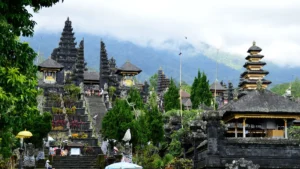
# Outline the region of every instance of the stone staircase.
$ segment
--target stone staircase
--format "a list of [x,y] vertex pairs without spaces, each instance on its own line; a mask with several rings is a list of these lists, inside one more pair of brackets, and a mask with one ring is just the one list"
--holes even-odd
[[53,161],[52,167],[56,169],[92,169],[99,168],[96,163],[97,163],[97,157],[95,156],[64,156],[66,157],[60,156],[54,156]]
[[89,111],[91,118],[96,117],[94,116],[99,115],[95,118],[97,119],[92,119],[93,121],[93,126],[95,130],[95,134],[96,132],[97,136],[101,128],[103,118],[107,111],[107,110],[104,103],[102,99],[102,97],[96,96],[85,96],[85,99],[88,111]]

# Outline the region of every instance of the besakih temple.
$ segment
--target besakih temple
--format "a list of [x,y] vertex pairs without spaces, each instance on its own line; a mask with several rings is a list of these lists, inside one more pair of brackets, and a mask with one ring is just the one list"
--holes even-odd
[[247,51],[249,54],[246,58],[247,62],[245,63],[243,67],[247,69],[242,73],[240,78],[241,78],[239,85],[240,89],[243,90],[256,89],[257,86],[256,83],[259,80],[261,80],[263,89],[264,88],[265,90],[271,82],[272,81],[265,80],[264,77],[269,74],[269,72],[265,70],[262,69],[265,64],[266,66],[266,63],[260,60],[265,56],[260,54],[260,53],[262,50],[260,47],[256,46],[256,44],[254,41],[253,44]]
[[[139,89],[143,99],[147,102],[148,94],[148,83],[141,84],[134,81],[134,77],[139,74],[142,70],[133,64],[129,62],[118,68],[116,65],[116,60],[112,57],[108,59],[104,41],[99,42],[101,46],[100,57],[100,72],[91,72],[87,70],[84,54],[84,40],[81,40],[77,48],[76,44],[72,24],[69,18],[66,19],[59,43],[58,47],[54,49],[50,57],[38,66],[38,70],[43,73],[43,78],[39,80],[38,87],[43,89],[45,101],[43,104],[43,111],[51,112],[53,117],[52,120],[52,130],[49,134],[54,140],[49,147],[55,147],[61,151],[57,153],[57,157],[54,158],[53,167],[58,168],[88,168],[93,166],[85,166],[85,163],[79,166],[70,166],[73,164],[63,164],[59,162],[61,160],[60,156],[68,156],[71,161],[77,159],[71,159],[72,155],[79,156],[92,156],[91,159],[94,160],[95,155],[101,154],[101,149],[98,144],[101,139],[100,131],[103,118],[109,108],[111,108],[111,99],[108,98],[108,89],[112,86],[116,88],[116,94],[120,93],[124,90],[129,90],[132,86]],[[64,146],[66,149],[59,149]],[[72,148],[77,150],[72,151]]]
[[293,124],[293,121],[300,119],[300,105],[286,97],[275,94],[267,89],[267,85],[272,83],[264,78],[268,71],[262,71],[262,66],[266,64],[259,61],[263,56],[258,53],[262,50],[254,44],[248,51],[250,54],[246,59],[250,60],[244,65],[249,69],[240,76],[244,77],[239,85],[240,89],[240,94],[235,91],[233,95],[233,99],[216,111],[207,111],[203,113],[203,120],[207,122],[206,127],[196,125],[191,127],[192,131],[195,132],[195,136],[200,136],[194,138],[198,145],[193,153],[188,154],[194,160],[195,168],[224,169],[226,165],[231,164],[233,160],[237,160],[241,158],[251,161],[255,164],[259,165],[260,169],[289,168],[295,168],[300,169],[300,153],[299,140],[289,138],[287,129]]

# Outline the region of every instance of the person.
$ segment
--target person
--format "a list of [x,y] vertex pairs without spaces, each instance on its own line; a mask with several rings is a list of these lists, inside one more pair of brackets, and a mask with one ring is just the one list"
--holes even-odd
[[52,166],[48,163],[51,161],[47,160],[45,166],[46,169],[52,169]]

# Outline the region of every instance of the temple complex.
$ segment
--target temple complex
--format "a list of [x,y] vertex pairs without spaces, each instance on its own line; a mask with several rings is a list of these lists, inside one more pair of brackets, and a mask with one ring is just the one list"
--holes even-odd
[[[116,67],[116,60],[112,57],[108,60],[107,52],[103,41],[100,42],[101,47],[100,56],[100,72],[91,72],[87,70],[84,55],[84,41],[82,38],[77,49],[71,22],[67,17],[59,44],[59,47],[54,49],[50,57],[38,66],[38,70],[43,73],[43,77],[39,82],[38,87],[43,89],[45,102],[43,105],[43,111],[51,112],[53,117],[52,122],[52,130],[48,135],[56,141],[50,143],[50,147],[56,147],[61,151],[56,153],[58,156],[77,155],[92,155],[101,154],[98,142],[101,138],[100,132],[102,120],[106,112],[110,109],[112,105],[108,95],[108,91],[109,87],[115,87],[117,95],[123,91],[127,91],[132,87],[138,88],[144,101],[147,101],[149,83],[139,84],[134,77],[139,74],[142,70],[128,61],[120,67]],[[80,151],[72,152],[72,148],[80,148]],[[62,167],[59,163],[53,165],[58,168]],[[65,150],[69,150],[66,154]],[[89,152],[85,151],[87,148]]]

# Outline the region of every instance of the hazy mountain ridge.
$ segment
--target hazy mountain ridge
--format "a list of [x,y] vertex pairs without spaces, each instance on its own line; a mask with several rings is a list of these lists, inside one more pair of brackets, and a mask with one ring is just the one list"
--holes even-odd
[[[128,60],[143,70],[143,71],[138,77],[139,80],[143,81],[147,79],[156,72],[161,67],[167,76],[179,79],[179,56],[174,52],[166,50],[160,50],[149,47],[142,47],[127,41],[120,41],[111,37],[103,36],[103,37],[86,34],[75,34],[77,44],[84,37],[85,53],[85,59],[89,67],[99,70],[100,46],[100,40],[102,39],[106,45],[106,47],[109,58],[114,57],[116,60],[117,66],[120,66]],[[207,47],[211,50],[203,50],[203,54],[196,54],[193,56],[185,57],[186,53],[182,58],[182,79],[188,83],[192,83],[199,69],[207,74],[211,83],[216,77],[216,71],[218,80],[231,81],[235,84],[238,84],[240,73],[245,70],[242,67],[245,61],[242,57],[231,56],[230,54],[220,51],[218,56],[212,52],[213,48]],[[42,54],[47,58],[51,55],[52,50],[57,47],[61,34],[59,33],[52,34],[36,33],[33,38],[22,38],[22,41],[30,42],[29,43],[33,49]],[[281,68],[273,64],[267,64],[266,69],[271,73],[266,78],[270,80],[275,84],[291,81],[293,75],[300,71],[300,68]],[[227,57],[223,57],[224,53]],[[217,65],[215,60],[219,63]],[[189,45],[190,48],[193,47]]]

